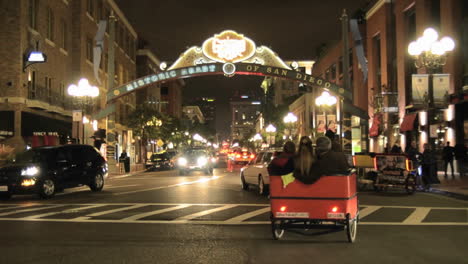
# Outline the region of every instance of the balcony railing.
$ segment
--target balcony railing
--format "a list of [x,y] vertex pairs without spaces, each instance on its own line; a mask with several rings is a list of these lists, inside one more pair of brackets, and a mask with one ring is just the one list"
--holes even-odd
[[35,100],[46,103],[52,106],[57,106],[62,108],[65,110],[72,110],[73,108],[73,102],[70,98],[65,95],[60,94],[56,92],[51,91],[48,89],[42,86],[37,85],[33,88],[34,87],[29,87],[28,90],[28,94],[27,98],[30,100]]

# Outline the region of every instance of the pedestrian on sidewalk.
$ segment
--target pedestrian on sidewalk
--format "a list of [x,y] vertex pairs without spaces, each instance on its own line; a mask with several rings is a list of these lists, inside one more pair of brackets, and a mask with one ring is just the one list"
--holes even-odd
[[444,175],[446,179],[447,177],[447,169],[448,165],[450,165],[452,174],[452,178],[454,178],[454,169],[453,165],[454,155],[454,148],[450,146],[450,142],[448,141],[447,140],[446,145],[443,149],[442,153],[444,162]]
[[460,177],[464,177],[465,172],[466,172],[468,160],[467,149],[465,145],[458,143],[460,144],[456,144],[454,150],[455,159],[457,160],[457,165]]
[[431,184],[439,184],[440,182],[437,177],[437,162],[435,153],[432,149],[430,144],[426,143],[425,145],[424,143],[424,151],[422,155],[422,178],[425,189],[426,190],[430,190],[431,186]]

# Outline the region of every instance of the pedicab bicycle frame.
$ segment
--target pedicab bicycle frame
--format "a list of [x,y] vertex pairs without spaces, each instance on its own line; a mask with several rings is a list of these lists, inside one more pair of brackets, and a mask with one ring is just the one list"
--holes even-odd
[[378,192],[386,190],[391,187],[404,188],[408,194],[413,194],[416,190],[416,178],[414,173],[410,173],[413,171],[411,159],[410,161],[408,157],[402,154],[377,154],[374,158],[374,166],[378,173],[376,179],[374,183],[374,189]]
[[296,180],[284,187],[281,176],[270,176],[270,190],[271,224],[273,237],[277,240],[281,238],[287,229],[312,229],[316,228],[336,230],[345,230],[349,242],[354,242],[356,237],[357,229],[357,223],[359,220],[358,201],[356,187],[356,175],[354,172],[348,175],[344,175],[322,176],[318,181],[313,184],[306,185]]

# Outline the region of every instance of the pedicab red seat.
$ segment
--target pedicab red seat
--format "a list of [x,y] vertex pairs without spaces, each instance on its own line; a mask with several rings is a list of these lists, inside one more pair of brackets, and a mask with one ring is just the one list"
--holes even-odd
[[358,211],[358,205],[356,185],[356,174],[352,173],[347,175],[322,176],[319,180],[312,184],[304,184],[297,180],[289,184],[284,189],[281,176],[270,176],[270,201],[272,214],[273,218],[280,219],[296,219],[301,218],[319,220],[332,220],[345,219],[348,213],[350,219],[354,219]]

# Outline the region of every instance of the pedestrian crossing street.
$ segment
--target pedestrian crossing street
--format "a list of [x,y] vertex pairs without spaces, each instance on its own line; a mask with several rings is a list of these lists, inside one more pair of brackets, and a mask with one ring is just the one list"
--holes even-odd
[[[61,222],[104,223],[171,224],[204,224],[227,225],[258,225],[269,224],[270,209],[268,204],[185,204],[163,203],[122,203],[100,204],[54,204],[33,203],[29,204],[0,204],[0,221],[38,221]],[[468,226],[468,208],[460,207],[420,207],[361,205],[360,210],[361,225],[425,225],[432,226],[436,225]]]

